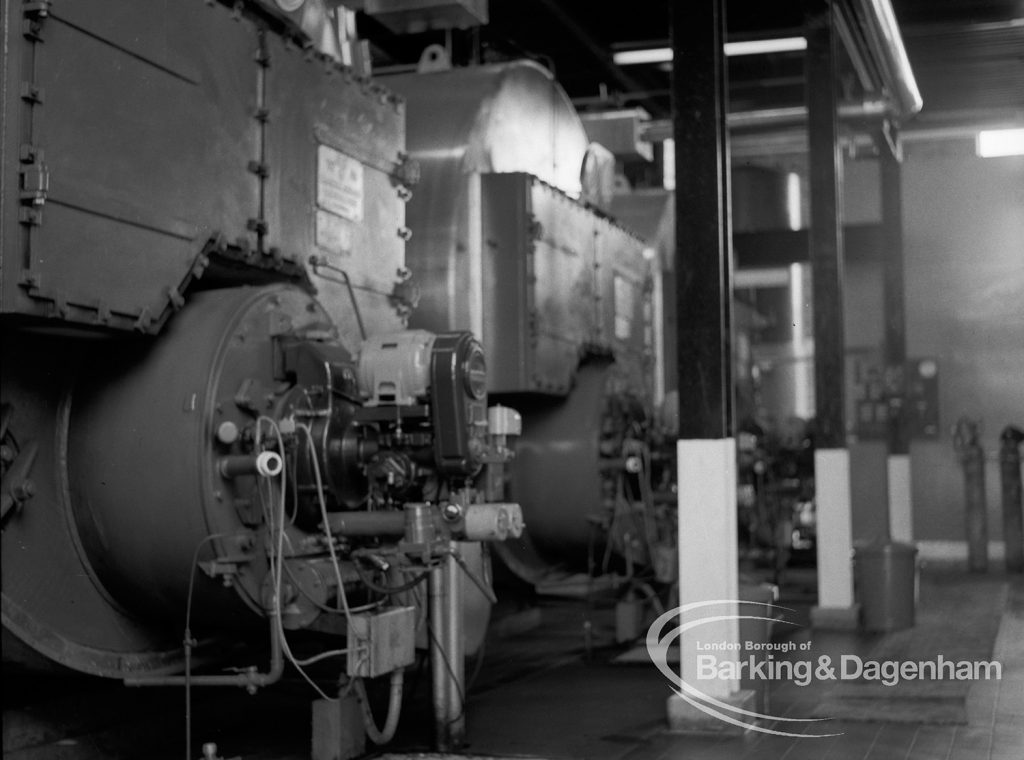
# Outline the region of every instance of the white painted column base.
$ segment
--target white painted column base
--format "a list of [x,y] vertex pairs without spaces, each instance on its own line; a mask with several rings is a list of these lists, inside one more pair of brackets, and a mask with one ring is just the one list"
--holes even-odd
[[[686,622],[702,617],[733,616],[738,615],[738,561],[735,440],[728,438],[716,440],[680,440],[677,444],[678,466],[678,532],[680,605],[714,601],[721,603],[687,612]],[[715,646],[717,661],[739,660],[741,655],[738,620],[713,620],[683,633],[680,639],[680,675],[683,680],[714,699],[740,707],[751,704],[753,692],[740,690],[737,679],[698,678],[698,656],[701,647]],[[744,729],[711,717],[675,695],[668,700],[667,709],[670,729],[677,731],[740,731]]]
[[811,610],[812,625],[819,628],[850,629],[857,627],[859,620],[859,608],[854,601],[853,585],[850,459],[848,449],[818,449],[815,453],[815,472],[817,535],[818,606]]
[[910,544],[913,540],[913,519],[912,506],[910,458],[909,454],[890,454],[887,461],[889,525],[891,541]]
[[[724,721],[717,717],[699,709],[677,694],[673,694],[667,701],[668,728],[673,733],[726,734],[741,734],[746,732],[749,728]],[[759,708],[755,701],[755,692],[751,690],[739,690],[725,697],[717,698],[719,702],[737,710],[755,711]],[[744,716],[740,713],[716,705],[716,710],[736,720],[742,720]]]

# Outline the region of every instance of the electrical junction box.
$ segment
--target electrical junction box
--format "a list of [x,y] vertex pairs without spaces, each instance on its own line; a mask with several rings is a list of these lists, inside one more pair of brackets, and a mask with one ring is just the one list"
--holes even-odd
[[350,615],[349,619],[347,665],[347,676],[373,678],[413,664],[415,657],[415,630],[416,622],[415,607],[394,608],[379,612]]

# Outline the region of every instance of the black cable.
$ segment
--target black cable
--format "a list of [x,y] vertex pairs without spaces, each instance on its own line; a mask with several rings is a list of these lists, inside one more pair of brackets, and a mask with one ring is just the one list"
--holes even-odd
[[427,625],[427,632],[429,637],[437,649],[442,659],[443,663],[458,691],[460,699],[460,713],[447,722],[450,727],[465,715],[466,699],[463,687],[456,675],[449,659],[444,649],[435,635],[428,620]]
[[468,566],[463,558],[456,552],[451,552],[450,555],[455,561],[461,570],[478,589],[491,604],[497,604],[497,598],[492,590],[488,588],[484,585],[483,581],[476,577],[476,576]]
[[472,672],[466,684],[466,691],[470,692],[481,671],[486,652],[486,634],[474,659],[474,664]]
[[362,583],[372,590],[382,594],[391,595],[408,591],[421,583],[429,577],[429,571],[425,571],[411,580],[397,586],[389,587],[381,585],[370,579],[370,578],[359,565],[357,557],[353,565]]
[[[309,602],[322,611],[331,614],[344,614],[344,610],[328,606],[313,597],[310,593],[294,574],[287,562],[283,563],[285,572],[298,590]],[[351,609],[358,610],[363,610],[382,606],[386,600],[378,600]]]

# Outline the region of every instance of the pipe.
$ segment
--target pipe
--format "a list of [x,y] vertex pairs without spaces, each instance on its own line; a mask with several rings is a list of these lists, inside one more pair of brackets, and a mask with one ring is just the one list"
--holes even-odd
[[963,417],[957,423],[954,430],[954,445],[959,455],[964,473],[965,497],[965,513],[968,555],[968,567],[971,572],[986,572],[988,567],[987,546],[987,514],[985,480],[985,460],[984,451],[979,442],[979,422]]
[[352,536],[403,536],[406,531],[406,517],[403,511],[373,511],[371,512],[355,512],[333,513],[328,516],[328,529],[333,534]]
[[[804,126],[807,121],[807,106],[794,106],[730,112],[726,117],[726,123],[730,130],[773,131],[793,126]],[[840,103],[837,107],[838,117],[844,121],[863,121],[878,120],[890,115],[892,110],[890,104],[881,99],[869,99],[864,101]],[[672,120],[651,120],[642,124],[640,139],[650,142],[660,142],[672,136]]]
[[449,555],[429,572],[429,629],[436,749],[443,752],[455,750],[463,744],[465,733],[464,698],[464,656],[461,624],[462,595],[458,575],[458,565],[455,557],[459,545],[455,542],[449,542]]
[[903,42],[890,0],[851,0],[863,22],[865,36],[868,48],[874,58],[879,64],[882,85],[893,94],[899,115],[905,118],[915,115],[921,110],[923,103]]
[[[124,684],[131,687],[154,686],[235,686],[242,687],[253,693],[259,688],[268,686],[278,681],[284,670],[284,661],[280,636],[276,616],[270,616],[271,667],[267,672],[259,672],[254,666],[243,672],[230,675],[193,675],[189,674],[169,676],[138,676],[124,678]],[[186,654],[190,653],[192,643],[186,640]],[[190,633],[185,637],[190,640]]]
[[[805,106],[794,106],[729,113],[726,120],[730,129],[762,129],[805,124],[807,120],[807,110]],[[873,99],[860,102],[841,103],[837,107],[838,117],[842,120],[875,120],[883,118],[890,113],[890,107],[885,101]]]
[[223,478],[232,478],[249,475],[258,475],[264,477],[275,477],[280,474],[283,468],[283,463],[280,455],[274,452],[264,451],[255,456],[237,455],[221,457],[218,462],[218,469]]
[[1016,573],[1024,572],[1024,515],[1022,515],[1022,485],[1020,445],[1024,440],[1024,429],[1009,424],[1002,432],[1000,458],[1003,519],[1003,529],[1005,548],[1005,559],[1007,572]]

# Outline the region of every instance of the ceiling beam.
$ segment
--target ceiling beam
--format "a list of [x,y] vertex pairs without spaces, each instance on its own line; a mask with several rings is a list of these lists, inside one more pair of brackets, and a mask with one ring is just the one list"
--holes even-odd
[[[647,89],[632,77],[628,75],[612,60],[612,56],[606,44],[598,41],[578,20],[564,10],[556,0],[537,0],[545,11],[570,33],[575,40],[583,46],[615,84],[627,92]],[[648,110],[660,116],[668,116],[666,111],[653,105]]]

